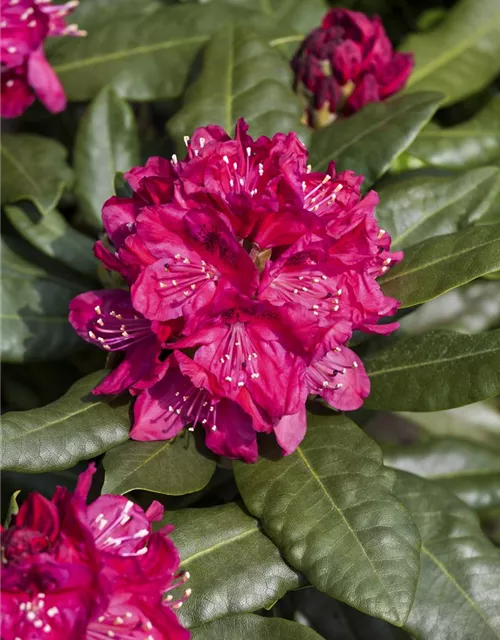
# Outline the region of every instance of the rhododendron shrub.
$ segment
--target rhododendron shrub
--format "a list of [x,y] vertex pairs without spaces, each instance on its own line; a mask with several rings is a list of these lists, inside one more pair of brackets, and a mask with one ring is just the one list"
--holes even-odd
[[308,99],[307,117],[312,126],[324,126],[339,115],[348,116],[358,111],[367,104],[384,100],[402,89],[409,78],[413,65],[413,55],[408,53],[394,52],[381,20],[376,16],[371,18],[362,13],[334,7],[325,15],[320,26],[315,29],[304,39],[291,62],[295,77],[295,88],[304,91]]
[[83,36],[87,33],[74,24],[67,25],[65,20],[78,4],[78,0],[71,0],[64,4],[54,4],[49,0],[1,0],[0,9],[1,14],[0,23],[1,107],[1,118],[14,118],[19,116],[38,98],[51,113],[63,111],[66,105],[66,98],[58,77],[45,57],[44,42],[48,37],[59,36]]
[[23,503],[8,527],[1,532],[2,556],[1,579],[1,634],[3,639],[98,640],[105,637],[127,640],[138,638],[150,640],[188,640],[191,634],[178,623],[175,611],[190,594],[189,588],[182,599],[175,601],[170,594],[164,601],[163,594],[186,582],[188,573],[179,573],[179,555],[169,536],[173,528],[168,525],[153,533],[152,522],[162,519],[163,506],[155,500],[146,511],[123,496],[103,494],[87,506],[86,500],[95,466],[91,465],[79,478],[75,493],[71,494],[64,488],[58,487],[51,501],[37,493],[31,493]]
[[94,251],[105,267],[122,275],[128,289],[94,291],[77,296],[70,304],[70,322],[82,338],[110,352],[123,351],[123,361],[93,390],[97,393],[129,392],[136,397],[131,438],[139,440],[173,439],[184,427],[205,429],[207,446],[216,454],[256,462],[258,433],[273,433],[285,454],[292,453],[307,432],[305,405],[308,395],[320,396],[336,410],[357,410],[369,394],[370,384],[361,360],[347,345],[354,331],[387,334],[397,328],[397,323],[378,324],[379,320],[396,312],[398,301],[383,294],[376,279],[402,258],[402,252],[390,253],[390,236],[377,224],[374,214],[378,198],[373,190],[363,197],[359,194],[363,178],[350,171],[337,172],[333,161],[325,173],[310,170],[307,150],[294,133],[252,139],[245,122],[240,119],[233,138],[215,124],[196,130],[188,142],[186,159],[156,157],[124,174],[134,192],[130,198],[113,197],[103,205],[103,222],[112,250],[99,240]]
[[333,640],[492,640],[500,638],[499,471],[500,467],[500,167],[500,41],[499,0],[352,0],[344,5],[321,0],[80,0],[0,0],[3,129],[1,142],[2,270],[1,305],[2,405],[0,466],[2,470],[1,640]]

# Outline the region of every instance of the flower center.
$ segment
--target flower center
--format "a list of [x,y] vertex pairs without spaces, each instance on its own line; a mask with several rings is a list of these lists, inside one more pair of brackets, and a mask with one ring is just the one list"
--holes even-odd
[[331,176],[327,174],[320,183],[311,188],[311,185],[308,185],[306,181],[302,181],[302,187],[304,194],[304,204],[305,208],[319,216],[323,215],[335,202],[337,195],[343,188],[342,184],[338,184],[334,187],[331,183]]
[[173,261],[164,265],[166,275],[161,278],[159,285],[161,289],[172,288],[177,292],[182,291],[184,298],[188,298],[193,295],[196,291],[210,280],[217,282],[220,273],[213,267],[202,260],[198,264],[190,261],[187,257],[183,258],[180,254],[176,254]]
[[151,334],[151,322],[136,315],[125,317],[121,314],[113,310],[107,312],[102,310],[100,306],[96,306],[95,311],[98,317],[92,322],[92,327],[88,332],[89,337],[98,345],[109,351],[115,351],[127,348],[145,338]]
[[194,387],[190,380],[186,378],[185,383],[178,387],[168,408],[170,413],[175,413],[183,418],[187,424],[191,424],[188,431],[194,431],[196,424],[207,425],[215,432],[217,428],[216,420],[217,408],[217,403],[214,402],[211,394],[204,389]]
[[220,380],[225,382],[235,392],[240,388],[244,386],[249,378],[254,380],[260,377],[258,366],[258,355],[257,350],[247,332],[245,323],[238,321],[228,326],[229,330],[225,339],[221,341],[221,345],[217,351],[220,367]]
[[329,352],[320,360],[309,367],[306,374],[306,379],[309,386],[310,392],[319,394],[328,389],[338,390],[344,386],[342,379],[349,369],[357,368],[359,363],[353,362],[351,366],[346,366],[339,355],[343,349],[337,347]]

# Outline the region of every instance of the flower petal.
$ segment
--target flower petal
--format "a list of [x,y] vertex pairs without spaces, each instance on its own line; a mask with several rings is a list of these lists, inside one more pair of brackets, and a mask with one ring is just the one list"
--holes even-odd
[[62,111],[66,108],[66,97],[62,86],[54,70],[47,61],[42,46],[31,54],[28,60],[27,75],[29,83],[40,100],[51,113],[58,113]]

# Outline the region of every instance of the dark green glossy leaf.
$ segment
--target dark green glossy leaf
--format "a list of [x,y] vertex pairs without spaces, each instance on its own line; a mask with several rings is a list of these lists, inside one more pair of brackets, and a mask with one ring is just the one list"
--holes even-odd
[[400,249],[430,237],[457,231],[461,226],[473,221],[479,221],[488,211],[497,192],[500,173],[496,168],[484,168],[465,172],[457,176],[444,177],[430,176],[415,176],[400,180],[379,190],[380,202],[375,213],[381,226],[391,235],[392,241],[391,248]]
[[405,627],[415,637],[436,640],[471,640],[477,638],[483,640],[498,640],[500,633],[499,585],[500,581],[500,551],[483,535],[476,515],[458,499],[438,485],[399,471],[394,491],[411,513],[422,537],[421,563],[419,581],[414,603]]
[[199,126],[209,123],[221,125],[231,136],[238,118],[243,117],[250,126],[250,132],[253,137],[296,130],[301,126],[299,122],[303,109],[302,101],[293,93],[291,72],[289,63],[265,41],[250,33],[245,29],[228,26],[218,31],[208,43],[203,60],[203,69],[198,79],[188,90],[183,108],[168,122],[168,130],[177,142],[178,151],[183,154],[185,147],[183,138]]
[[233,20],[250,28],[270,28],[270,22],[265,20],[259,11],[215,4],[204,5],[166,6],[141,14],[127,13],[122,16],[118,4],[115,10],[100,14],[97,10],[85,26],[88,31],[87,38],[70,39],[64,38],[49,44],[48,51],[49,58],[62,82],[69,99],[79,101],[92,99],[106,85],[112,86],[120,96],[137,101],[161,99],[181,95],[196,56],[211,35],[224,24]]
[[3,134],[0,148],[2,157],[1,168],[2,179],[1,201],[2,205],[14,203],[23,200],[29,200],[35,204],[42,213],[46,213],[56,206],[63,192],[64,188],[72,179],[72,174],[66,162],[67,151],[62,145],[53,140],[39,136],[26,134]]
[[253,611],[269,606],[284,595],[289,590],[299,587],[299,577],[284,561],[275,545],[260,531],[257,521],[246,514],[239,505],[233,503],[222,506],[209,508],[185,509],[168,513],[166,520],[176,526],[172,536],[182,558],[181,569],[190,573],[188,585],[194,592],[179,613],[182,623],[191,628],[226,616]]
[[6,362],[31,362],[63,358],[82,348],[83,343],[68,323],[68,304],[72,298],[82,292],[82,287],[62,276],[58,277],[29,262],[16,253],[2,240],[2,302],[1,306],[2,332],[2,360]]
[[398,340],[386,349],[366,358],[364,362],[371,381],[371,392],[365,403],[366,408],[383,409],[397,411],[435,411],[461,406],[494,396],[500,392],[500,330],[470,336],[448,331],[434,331],[426,334]]
[[138,164],[139,154],[139,144],[137,127],[132,109],[111,87],[105,87],[90,105],[79,126],[75,144],[75,192],[78,199],[83,220],[91,227],[97,230],[102,229],[101,212],[103,203],[114,194],[114,186],[115,176],[118,171],[124,172]]
[[182,495],[199,491],[207,485],[215,470],[215,462],[206,455],[198,450],[195,438],[189,434],[169,441],[141,442],[131,440],[109,451],[104,458],[105,478],[102,492],[124,494],[135,489],[140,489],[168,495]]
[[455,169],[483,166],[500,158],[500,97],[493,98],[477,115],[465,122],[455,126],[444,128],[435,123],[431,123],[421,131],[408,150],[409,154],[432,166]]
[[103,376],[101,371],[81,379],[60,399],[44,407],[28,411],[4,413],[2,423],[2,469],[32,473],[67,469],[79,461],[95,457],[127,439],[129,430],[128,405],[123,402],[113,402],[91,395],[91,390]]
[[276,461],[261,459],[256,465],[234,464],[236,480],[246,505],[253,514],[261,520],[264,529],[277,545],[291,565],[306,575],[309,581],[320,590],[367,613],[401,626],[405,620],[411,606],[417,575],[419,540],[411,519],[391,493],[393,477],[383,468],[380,448],[348,419],[338,416],[321,417],[309,415],[307,435],[294,454]]
[[450,290],[461,286],[484,275],[497,271],[500,267],[500,224],[465,229],[454,233],[427,239],[415,245],[406,248],[403,261],[394,267],[379,281],[385,294],[401,301],[401,308],[414,306],[428,301]]
[[111,3],[107,0],[85,0],[85,2],[81,2],[72,14],[72,21],[78,24],[80,28],[88,30],[92,28],[96,23],[97,18],[100,21],[104,19],[116,20],[119,15],[122,19],[131,17],[138,18],[141,16],[151,14],[167,4],[174,4],[178,0],[141,0],[141,3],[136,0],[115,0]]
[[325,171],[330,161],[335,160],[338,170],[350,169],[365,177],[365,187],[371,186],[389,167],[392,161],[412,143],[418,133],[430,119],[439,106],[442,96],[437,93],[420,93],[416,95],[398,97],[386,102],[368,105],[349,119],[337,121],[325,128],[314,132],[310,147],[310,161],[314,170]]
[[401,49],[413,52],[415,56],[415,66],[407,85],[409,91],[439,91],[445,94],[447,103],[453,103],[479,91],[490,83],[500,71],[500,5],[498,0],[460,0],[437,28],[429,32],[410,35],[404,42]]
[[[327,3],[323,0],[207,0],[213,4],[220,4],[252,10],[259,11],[264,19],[275,25],[276,30],[272,42],[272,46],[277,48],[288,60],[303,39],[305,35],[318,26],[328,8]],[[198,0],[186,0],[199,4]]]
[[500,452],[478,444],[454,438],[444,438],[444,439],[398,447],[391,447],[384,450],[384,461],[388,466],[435,481],[461,499],[473,509],[480,510],[500,506]]
[[434,436],[447,436],[456,437],[482,443],[500,450],[500,407],[495,400],[488,400],[453,409],[434,412],[400,412],[403,418],[421,427],[428,433]]
[[253,640],[322,640],[319,635],[307,627],[290,621],[277,618],[266,618],[251,614],[230,617],[215,621],[192,630],[192,640],[241,640],[245,638]]
[[62,214],[57,209],[53,209],[42,216],[32,204],[26,202],[19,205],[8,205],[4,207],[5,213],[16,230],[33,246],[46,255],[59,261],[82,274],[90,278],[96,279],[98,263],[92,252],[93,240],[70,226]]

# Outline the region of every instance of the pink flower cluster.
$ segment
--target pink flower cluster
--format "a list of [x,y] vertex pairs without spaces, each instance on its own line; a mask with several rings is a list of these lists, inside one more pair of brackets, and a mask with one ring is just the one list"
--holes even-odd
[[291,63],[295,76],[295,85],[305,90],[310,100],[309,118],[313,120],[316,112],[325,111],[322,118],[328,122],[328,113],[333,114],[351,115],[369,103],[384,100],[403,88],[413,68],[413,54],[394,53],[379,17],[370,18],[362,13],[339,8],[332,9],[326,14],[320,27],[313,30],[305,39],[296,53]]
[[71,0],[64,4],[52,4],[51,0],[1,0],[0,33],[1,95],[1,116],[5,118],[13,118],[21,115],[34,101],[36,97],[53,113],[63,111],[66,105],[66,98],[62,87],[54,71],[45,58],[43,46],[46,37],[67,35],[79,36],[87,35],[74,24],[67,26],[64,19],[78,4],[78,0]]
[[178,574],[180,560],[176,549],[168,536],[174,527],[166,526],[156,533],[151,533],[151,522],[162,519],[163,507],[154,501],[146,512],[123,496],[103,495],[87,506],[86,499],[95,468],[92,464],[80,477],[75,493],[71,495],[66,489],[58,487],[51,501],[36,493],[30,494],[8,528],[1,531],[2,556],[1,579],[1,640],[114,640],[188,640],[191,634],[179,624],[173,609],[178,608],[190,593],[189,588],[181,599],[175,603],[171,594],[162,602],[163,593],[184,584],[189,574]]
[[128,389],[136,397],[131,437],[137,440],[171,439],[185,427],[205,429],[207,446],[215,453],[252,462],[257,459],[257,433],[274,433],[285,455],[294,451],[306,432],[305,402],[309,394],[321,395],[331,406],[341,410],[358,409],[369,392],[369,381],[359,357],[345,345],[355,330],[388,334],[397,327],[397,323],[378,325],[379,318],[395,313],[399,302],[383,295],[376,279],[403,256],[389,253],[390,239],[378,226],[373,214],[378,200],[375,191],[360,198],[361,177],[348,170],[337,174],[333,162],[325,173],[312,171],[307,164],[307,150],[294,133],[251,139],[246,123],[240,120],[233,140],[218,125],[197,129],[189,142],[186,160],[151,158],[144,167],[134,168],[125,176],[134,192],[131,198],[112,197],[103,207],[103,222],[114,252],[98,241],[94,251],[106,267],[121,274],[130,289],[90,291],[71,301],[70,322],[82,338],[111,352],[123,350],[123,360],[94,391],[112,395]]

